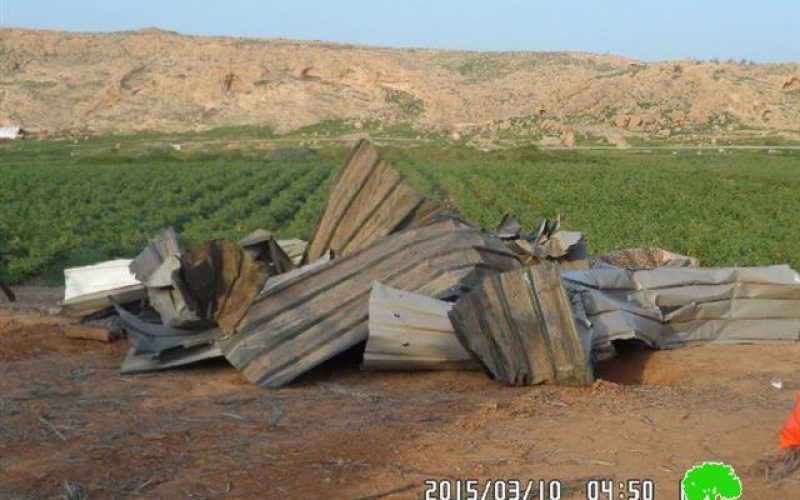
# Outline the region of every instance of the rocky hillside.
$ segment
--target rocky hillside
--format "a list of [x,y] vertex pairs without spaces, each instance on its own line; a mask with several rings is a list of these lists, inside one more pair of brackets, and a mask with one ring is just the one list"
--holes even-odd
[[577,53],[485,53],[458,51],[389,49],[309,42],[186,36],[159,30],[94,34],[2,29],[0,33],[0,123],[18,124],[43,134],[202,130],[231,125],[266,125],[281,133],[322,122],[333,123],[342,130],[399,125],[410,134],[437,133],[476,142],[531,141],[543,144],[629,143],[660,138],[671,142],[692,143],[725,140],[800,140],[800,63],[755,65],[730,62],[679,61],[644,63],[620,57]]

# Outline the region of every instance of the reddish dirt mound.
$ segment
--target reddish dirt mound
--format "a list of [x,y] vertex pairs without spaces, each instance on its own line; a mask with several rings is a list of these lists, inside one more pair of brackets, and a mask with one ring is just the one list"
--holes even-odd
[[[541,387],[506,388],[476,372],[392,373],[359,372],[356,368],[318,371],[279,391],[256,388],[223,361],[153,375],[119,376],[118,369],[127,348],[125,340],[112,344],[65,339],[56,326],[59,319],[42,315],[32,303],[38,295],[21,293],[23,302],[15,312],[0,304],[0,497],[54,497],[63,491],[65,480],[99,498],[139,495],[166,498],[227,496],[231,498],[356,498],[396,491],[389,498],[421,497],[425,479],[487,478],[558,479],[565,483],[565,498],[584,498],[583,489],[587,477],[655,479],[658,498],[677,498],[678,481],[686,470],[701,461],[719,460],[731,463],[743,479],[747,498],[799,498],[800,474],[771,485],[746,471],[753,463],[777,450],[777,435],[794,402],[800,379],[797,370],[800,346],[710,346],[655,353],[630,352],[597,368],[605,380],[587,388]],[[780,376],[786,388],[778,391],[769,384],[773,377]]]

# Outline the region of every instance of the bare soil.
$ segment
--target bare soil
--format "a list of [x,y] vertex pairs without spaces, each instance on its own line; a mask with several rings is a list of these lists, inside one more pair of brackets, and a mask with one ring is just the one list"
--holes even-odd
[[[592,387],[502,387],[479,372],[384,373],[362,372],[354,367],[326,367],[279,391],[256,388],[223,361],[155,374],[122,377],[118,371],[128,344],[66,339],[57,325],[68,318],[45,315],[60,293],[58,289],[20,287],[16,306],[0,301],[0,498],[52,498],[64,493],[65,482],[97,499],[139,496],[150,498],[210,497],[249,498],[422,498],[424,479],[557,479],[563,481],[566,498],[583,498],[583,485],[588,478],[649,478],[656,481],[656,499],[678,499],[678,481],[687,469],[702,461],[719,460],[732,464],[743,480],[746,498],[800,498],[800,473],[773,484],[749,470],[755,462],[778,451],[777,434],[794,405],[800,382],[800,345],[708,346],[661,352],[632,352],[596,367],[601,380]],[[769,385],[774,376],[783,379],[783,390]]]

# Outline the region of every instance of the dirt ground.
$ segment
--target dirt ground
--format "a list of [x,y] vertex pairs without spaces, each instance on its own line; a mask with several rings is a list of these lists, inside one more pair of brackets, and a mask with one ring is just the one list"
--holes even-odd
[[[356,368],[320,369],[279,391],[256,388],[223,361],[156,374],[121,376],[118,370],[128,345],[125,340],[110,344],[64,338],[57,325],[66,318],[45,315],[62,290],[30,287],[18,288],[19,303],[10,305],[0,298],[0,498],[53,498],[70,488],[87,492],[90,498],[144,497],[149,498],[423,498],[425,479],[556,479],[563,482],[564,498],[584,498],[584,484],[588,478],[655,479],[657,499],[678,499],[678,481],[687,469],[702,461],[730,462],[743,480],[746,498],[800,498],[800,473],[772,484],[750,469],[757,460],[778,452],[777,435],[792,408],[800,385],[800,345],[754,346],[708,346],[653,353],[632,352],[596,368],[602,380],[592,387],[502,387],[479,372],[365,373]],[[780,376],[785,388],[776,390],[769,381]]]

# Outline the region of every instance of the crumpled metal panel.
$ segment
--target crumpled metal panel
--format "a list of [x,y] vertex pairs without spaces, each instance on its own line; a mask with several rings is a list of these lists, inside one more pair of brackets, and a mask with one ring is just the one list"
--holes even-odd
[[174,231],[170,228],[159,233],[130,265],[131,271],[146,284],[149,304],[158,312],[163,324],[168,327],[193,328],[196,323],[211,320],[216,321],[225,334],[232,333],[232,323],[240,315],[251,299],[258,294],[271,272],[276,274],[295,267],[268,232],[258,233],[245,240],[247,250],[232,240],[220,239],[201,242],[181,251]]
[[585,385],[594,382],[589,350],[590,340],[580,337],[569,299],[561,283],[560,265],[548,262],[489,277],[458,301],[449,315],[456,332],[462,343],[475,355],[494,378],[508,385],[531,385],[548,382],[572,385]]
[[140,253],[130,264],[129,268],[132,274],[141,282],[147,285],[150,278],[156,271],[169,257],[176,256],[180,253],[180,248],[175,231],[170,227],[161,231],[158,235],[148,242],[145,247]]
[[[271,232],[261,229],[252,232],[237,243],[248,252],[254,260],[265,264],[270,275],[278,275],[292,270],[297,267],[291,256],[287,254],[280,242],[275,239]],[[291,243],[286,243],[290,248],[294,248]]]
[[155,323],[146,322],[118,305],[114,305],[116,312],[120,319],[134,350],[135,355],[144,355],[151,358],[157,358],[164,352],[181,348],[187,348],[202,345],[212,345],[220,331],[212,325],[207,325],[204,329],[188,330],[169,327]]
[[226,336],[232,334],[235,322],[250,302],[260,291],[269,275],[268,267],[262,262],[257,261],[234,241],[220,239],[199,243],[185,250],[181,257],[180,279],[189,294],[197,305],[196,313],[202,318],[216,321]]

